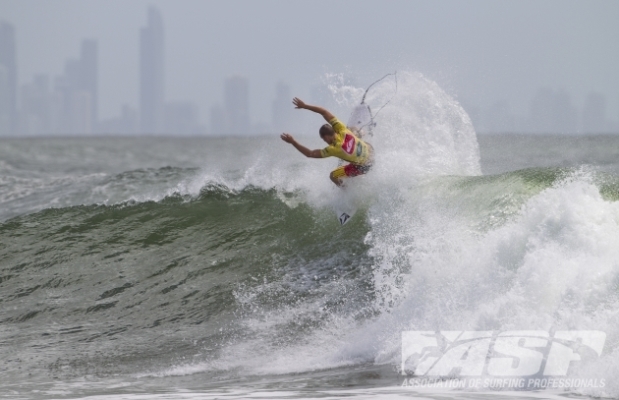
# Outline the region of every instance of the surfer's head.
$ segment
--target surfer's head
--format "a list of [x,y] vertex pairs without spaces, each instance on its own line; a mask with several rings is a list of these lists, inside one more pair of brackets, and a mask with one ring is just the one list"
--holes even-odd
[[332,144],[332,141],[333,143],[335,137],[335,133],[332,126],[329,124],[326,124],[322,125],[319,131],[320,137],[328,144]]

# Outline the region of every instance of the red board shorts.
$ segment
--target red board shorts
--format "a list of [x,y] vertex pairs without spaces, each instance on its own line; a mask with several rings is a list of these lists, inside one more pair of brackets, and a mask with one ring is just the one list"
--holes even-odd
[[341,178],[345,176],[348,177],[352,177],[365,174],[370,170],[372,165],[370,164],[363,165],[350,163],[350,164],[345,165],[337,168],[331,172],[331,176],[336,179]]

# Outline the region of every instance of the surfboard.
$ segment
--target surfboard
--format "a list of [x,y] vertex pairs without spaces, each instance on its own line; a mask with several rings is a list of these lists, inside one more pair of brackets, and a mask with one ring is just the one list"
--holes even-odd
[[372,129],[375,124],[373,120],[372,114],[369,105],[363,103],[356,106],[351,113],[347,124],[348,128],[352,130],[358,137],[363,138],[367,138],[367,136],[372,136]]
[[335,201],[334,208],[337,217],[339,222],[342,226],[349,222],[357,211],[357,209],[354,203],[353,199],[351,199],[348,193],[342,192],[342,189],[337,189],[340,191],[337,196]]

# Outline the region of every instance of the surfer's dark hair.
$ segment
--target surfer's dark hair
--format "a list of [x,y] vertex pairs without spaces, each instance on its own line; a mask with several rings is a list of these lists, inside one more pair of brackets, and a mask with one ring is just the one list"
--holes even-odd
[[323,137],[327,135],[332,135],[335,133],[331,125],[329,124],[326,124],[322,125],[319,131],[320,136]]

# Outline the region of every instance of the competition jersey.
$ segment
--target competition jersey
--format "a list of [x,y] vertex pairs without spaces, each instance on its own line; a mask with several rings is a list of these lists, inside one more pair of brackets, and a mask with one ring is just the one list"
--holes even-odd
[[321,150],[321,154],[323,158],[333,156],[355,164],[359,164],[362,165],[371,163],[372,159],[372,153],[371,146],[356,136],[340,121],[336,118],[334,118],[329,121],[335,132],[335,142]]

